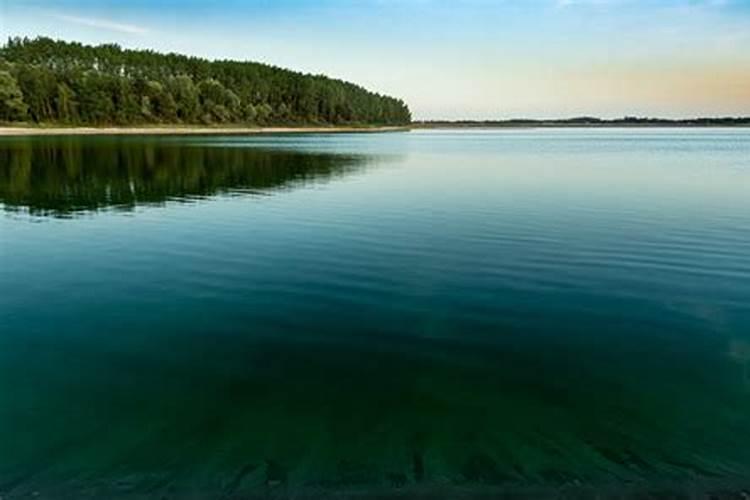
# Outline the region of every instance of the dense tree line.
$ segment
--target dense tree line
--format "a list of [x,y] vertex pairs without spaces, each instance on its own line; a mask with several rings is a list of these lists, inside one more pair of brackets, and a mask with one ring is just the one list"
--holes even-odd
[[410,123],[410,110],[401,100],[371,92],[357,85],[319,75],[309,75],[254,62],[214,61],[171,53],[163,54],[147,50],[127,50],[113,44],[93,46],[41,38],[11,38],[0,49],[0,121],[100,125],[108,124],[125,125],[151,123],[280,125],[285,124],[372,124],[395,125]]

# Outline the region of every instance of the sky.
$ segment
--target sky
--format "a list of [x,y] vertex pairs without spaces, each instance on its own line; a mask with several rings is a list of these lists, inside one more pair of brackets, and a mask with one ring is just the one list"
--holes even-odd
[[87,43],[114,42],[129,48],[147,48],[219,59],[251,60],[352,81],[379,92],[404,98],[416,119],[476,119],[645,116],[678,117],[750,115],[750,0],[213,0],[0,0],[0,37],[41,35]]

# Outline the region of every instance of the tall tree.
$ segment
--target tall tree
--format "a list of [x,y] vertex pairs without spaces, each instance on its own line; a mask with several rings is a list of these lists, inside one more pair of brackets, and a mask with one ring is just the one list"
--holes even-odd
[[167,84],[167,88],[175,102],[177,118],[183,122],[190,123],[197,121],[199,116],[200,108],[199,93],[197,88],[190,77],[184,74],[169,78]]
[[5,121],[18,121],[25,120],[27,116],[27,106],[23,99],[23,95],[15,78],[7,71],[0,71],[0,120]]
[[74,91],[64,82],[60,82],[57,86],[57,96],[55,99],[55,104],[56,118],[60,121],[67,123],[76,121],[78,104],[76,100]]

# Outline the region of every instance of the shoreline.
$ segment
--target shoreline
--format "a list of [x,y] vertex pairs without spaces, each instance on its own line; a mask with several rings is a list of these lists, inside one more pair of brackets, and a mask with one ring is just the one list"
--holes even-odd
[[116,136],[121,135],[241,135],[290,134],[331,133],[370,133],[401,132],[413,130],[411,126],[395,126],[369,127],[365,126],[327,127],[238,127],[192,127],[188,126],[118,127],[44,127],[0,126],[0,137],[9,136],[96,135]]
[[547,121],[540,121],[536,122],[530,121],[510,121],[506,122],[414,122],[411,126],[413,130],[428,129],[553,129],[562,129],[566,128],[573,129],[609,129],[613,128],[630,129],[638,129],[651,128],[658,129],[671,128],[692,129],[715,128],[750,128],[750,121],[746,122],[729,123],[707,122],[703,123],[695,122],[666,121],[647,123],[608,122],[590,123],[583,123]]
[[610,129],[614,128],[631,129],[662,129],[669,128],[692,129],[717,128],[750,128],[750,124],[682,124],[678,123],[668,124],[664,123],[644,124],[613,124],[607,123],[595,124],[545,123],[530,124],[492,123],[487,124],[475,123],[416,123],[410,125],[398,126],[325,126],[273,127],[218,127],[182,126],[88,127],[0,126],[0,137],[45,136],[115,136],[158,135],[170,136],[189,135],[200,136],[223,135],[246,136],[292,134],[376,133],[405,132],[420,130],[488,130],[492,129],[503,130],[555,129]]

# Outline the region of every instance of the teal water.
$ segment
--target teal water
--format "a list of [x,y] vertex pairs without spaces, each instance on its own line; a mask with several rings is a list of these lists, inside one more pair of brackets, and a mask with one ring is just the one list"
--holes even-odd
[[632,492],[737,493],[750,484],[750,129],[587,130],[583,129],[234,137],[0,138],[0,497],[18,498],[247,498],[441,493],[448,497],[496,492],[536,495]]

